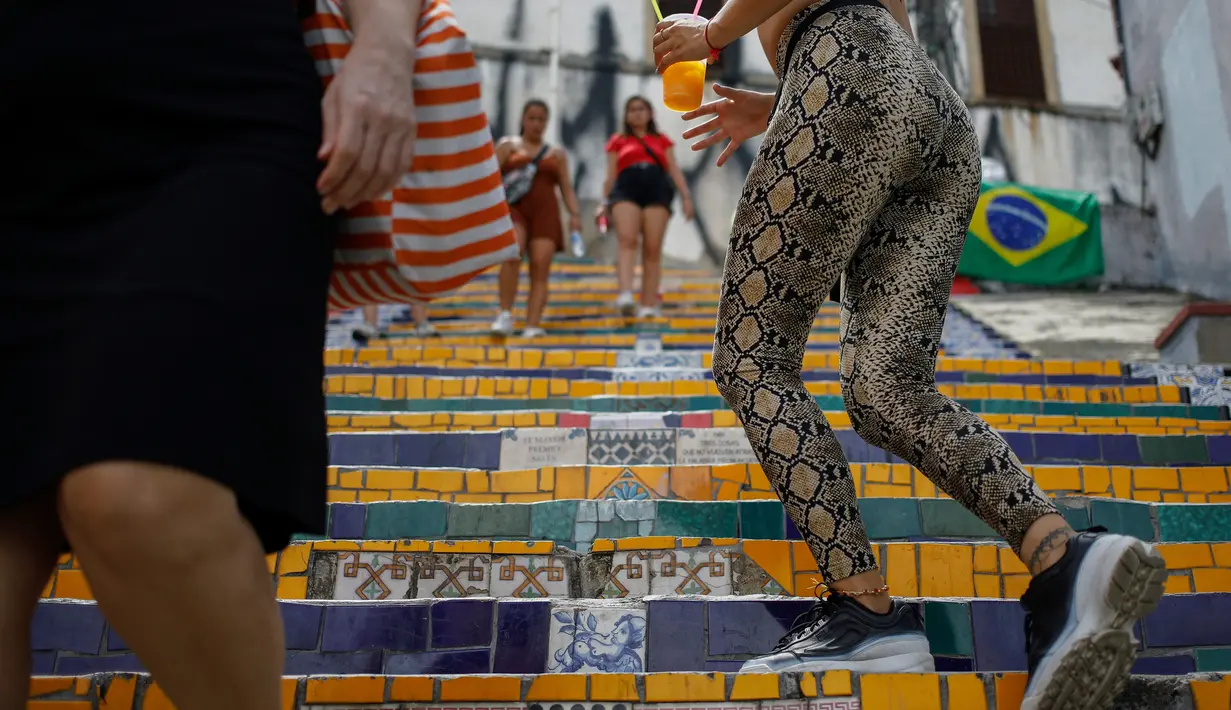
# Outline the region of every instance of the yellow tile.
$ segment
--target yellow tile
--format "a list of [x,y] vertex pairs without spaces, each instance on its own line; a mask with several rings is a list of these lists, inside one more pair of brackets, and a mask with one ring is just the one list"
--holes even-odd
[[[489,475],[487,471],[465,471],[465,487],[468,492],[473,493],[486,493],[490,491]],[[422,482],[422,475],[428,471],[422,471],[420,477],[421,485],[425,485]]]
[[743,553],[759,566],[776,582],[784,588],[787,594],[793,594],[793,582],[792,567],[790,555],[790,543],[785,541],[763,540],[746,540],[742,545]]
[[1231,569],[1192,569],[1192,574],[1194,585],[1194,590],[1199,593],[1212,592],[1231,592]]
[[885,571],[886,582],[890,587],[892,595],[902,597],[914,597],[919,595],[918,573],[916,567],[916,546],[911,543],[890,543],[885,546],[886,550]]
[[980,573],[994,573],[998,572],[998,548],[994,545],[979,545],[974,547],[973,562],[974,571]]
[[861,692],[861,706],[867,710],[941,710],[939,675],[934,674],[881,674],[865,675],[860,678]]
[[676,549],[676,538],[669,536],[655,536],[649,537],[629,538],[617,540],[617,550],[651,550]]
[[1209,543],[1175,543],[1171,544],[1161,544],[1156,547],[1165,560],[1168,569],[1186,569],[1210,567],[1214,566],[1214,560]]
[[1174,575],[1166,578],[1165,585],[1165,594],[1171,594],[1190,593],[1193,591],[1191,581],[1187,575]]
[[[100,693],[99,710],[130,710],[134,707],[133,703],[136,693],[138,678],[133,676],[126,677],[117,675],[107,684],[105,696]],[[293,703],[297,681],[292,680],[291,687],[291,692],[287,693],[285,689],[287,684],[284,679],[283,685],[284,689],[283,710],[287,710],[285,701],[289,698]]]
[[1136,501],[1149,502],[1161,502],[1161,493],[1158,491],[1149,491],[1137,490],[1133,492],[1132,499]]
[[59,692],[66,691],[73,687],[75,678],[70,677],[31,677],[29,683],[29,689],[28,698],[34,698]]
[[278,579],[277,588],[277,598],[283,600],[307,599],[307,589],[308,577],[303,576],[301,577],[282,577]]
[[396,551],[396,541],[392,540],[366,540],[361,542],[361,547],[362,551],[392,552]]
[[1200,493],[1223,492],[1227,491],[1227,477],[1225,471],[1222,467],[1186,467],[1179,469],[1180,481],[1180,486],[1183,491],[1190,493]]
[[716,465],[711,467],[711,474],[712,478],[724,481],[727,481],[742,485],[747,481],[748,473],[748,468],[746,464],[727,464],[723,465]]
[[1231,568],[1231,543],[1213,543],[1212,550],[1215,564],[1220,567],[1226,567]]
[[888,484],[866,484],[863,489],[863,497],[868,498],[906,498],[911,497],[912,492],[909,486],[903,486]]
[[536,492],[538,488],[538,472],[535,468],[529,470],[497,471],[491,473],[491,491],[499,493],[525,493]]
[[396,489],[412,489],[415,485],[415,470],[392,470],[370,469],[367,474],[365,487],[369,489],[391,490]]
[[1000,567],[1002,572],[1008,574],[1028,574],[1028,570],[1025,565],[1009,548],[1005,547],[999,549],[1000,555]]
[[339,483],[342,488],[362,488],[364,471],[361,469],[355,470],[340,472],[339,477]]
[[554,543],[550,541],[493,541],[492,546],[492,553],[496,555],[551,555],[554,551]]
[[350,491],[330,490],[326,492],[327,496],[327,502],[355,502],[357,499],[357,491],[350,490]]
[[852,695],[852,691],[851,672],[847,670],[830,670],[824,672],[821,681],[822,692],[825,697],[840,697]]
[[1193,698],[1195,710],[1231,710],[1231,676],[1225,676],[1218,681],[1206,680],[1190,680],[1190,688]]
[[676,673],[650,673],[645,675],[646,703],[667,702],[694,703],[699,702],[721,702],[725,700],[725,675],[721,673],[694,674]]
[[341,677],[308,678],[306,685],[305,702],[313,704],[340,703],[382,703],[385,699],[385,678],[381,676],[347,676]]
[[439,540],[431,542],[431,550],[433,553],[450,554],[490,554],[492,550],[492,540],[486,540],[456,541],[449,540]]
[[278,569],[279,575],[303,573],[307,571],[310,553],[312,548],[310,544],[305,542],[294,542],[279,554]]
[[1022,702],[1027,681],[1027,676],[1023,673],[1006,673],[995,678],[995,695],[997,708],[1020,708]]
[[1162,502],[1167,503],[1181,503],[1186,502],[1186,494],[1178,492],[1162,492]]
[[1111,483],[1110,469],[1108,467],[1092,466],[1084,466],[1082,470],[1084,480],[1082,489],[1081,490],[1088,493],[1102,493],[1108,491]]
[[83,571],[78,569],[56,570],[55,577],[55,596],[58,598],[88,600],[94,599],[93,595]]
[[431,541],[423,540],[396,540],[395,551],[400,552],[428,552],[431,548]]
[[974,578],[975,596],[979,598],[1002,598],[1001,583],[1001,576],[998,574],[975,574]]
[[1004,575],[1003,580],[1004,589],[1003,596],[1007,599],[1020,598],[1025,592],[1030,583],[1031,575]]
[[526,701],[587,701],[587,674],[551,674],[537,676],[533,680],[527,694]]
[[818,696],[816,677],[814,673],[805,673],[799,677],[801,695],[806,698],[814,698]]
[[1036,481],[1043,490],[1051,492],[1056,491],[1082,491],[1081,473],[1077,467],[1051,466],[1035,466],[1034,471],[1034,477]]
[[636,676],[632,674],[616,673],[598,673],[589,675],[590,683],[590,695],[589,700],[610,702],[619,701],[639,702],[639,695],[636,684]]
[[610,539],[597,539],[592,542],[591,550],[594,552],[611,552],[615,550],[615,541]]
[[775,700],[780,698],[778,675],[770,673],[739,673],[735,678],[729,700],[733,701],[742,700]]
[[968,597],[974,595],[973,574],[973,553],[968,545],[942,544],[919,544],[920,576],[919,594],[926,597]]
[[389,694],[389,700],[395,702],[431,702],[434,698],[434,681],[432,677],[422,676],[399,676],[392,678]]
[[[983,681],[979,676],[972,674],[949,674],[946,679],[948,687],[948,706],[950,710],[988,710],[986,692],[986,688]],[[999,710],[1008,710],[1008,706],[1000,706]]]
[[521,678],[517,676],[476,676],[472,675],[453,678],[441,678],[440,700],[444,702],[457,701],[510,701],[515,702],[521,700]]
[[871,483],[889,483],[891,479],[891,469],[889,464],[868,463],[864,465],[864,480]]

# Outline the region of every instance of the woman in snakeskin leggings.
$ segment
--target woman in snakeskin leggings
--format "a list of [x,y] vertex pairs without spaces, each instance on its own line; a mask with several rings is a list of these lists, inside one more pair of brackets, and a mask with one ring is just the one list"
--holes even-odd
[[[801,379],[801,367],[814,315],[835,284],[842,279],[841,387],[851,422],[861,437],[907,461],[996,530],[1037,576],[1023,600],[1033,617],[1029,641],[1031,680],[1024,708],[1097,708],[1107,706],[1127,676],[1134,649],[1130,624],[1156,605],[1165,573],[1157,552],[1137,539],[1097,533],[1074,534],[1001,436],[973,413],[936,390],[934,374],[949,292],[981,185],[979,144],[967,108],[912,38],[903,0],[729,0],[715,19],[660,23],[654,42],[660,71],[676,62],[709,58],[755,27],[781,82],[778,96],[715,87],[721,98],[684,117],[714,116],[684,136],[708,135],[694,150],[728,141],[720,166],[745,139],[766,134],[744,188],[728,249],[712,366],[721,393],[740,418],[767,476],[816,557],[829,595],[803,616],[769,655],[749,661],[744,670],[848,668],[865,671],[923,671],[933,667],[922,625],[913,608],[891,598],[867,537],[846,458],[824,415]],[[1133,579],[1126,591],[1110,579]]]

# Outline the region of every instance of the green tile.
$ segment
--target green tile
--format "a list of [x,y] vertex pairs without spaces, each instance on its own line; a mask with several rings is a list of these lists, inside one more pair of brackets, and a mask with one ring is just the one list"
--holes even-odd
[[407,502],[382,502],[367,504],[365,537],[369,539],[380,539],[385,540],[406,538],[413,539],[433,539],[445,536],[448,515],[450,504],[439,501],[411,501]]
[[1148,542],[1155,542],[1155,533],[1150,504],[1115,500],[1091,499],[1090,504],[1091,525],[1106,527],[1112,533],[1131,535]]
[[1149,465],[1168,465],[1208,463],[1209,459],[1206,444],[1205,436],[1139,436],[1138,440],[1143,464]]
[[924,603],[924,613],[926,632],[933,654],[969,657],[973,656],[973,637],[968,604],[957,602],[936,602],[930,601]]
[[765,540],[778,540],[785,539],[785,513],[781,502],[770,500],[750,500],[739,502],[739,532],[738,537],[742,539]]
[[996,532],[985,523],[954,500],[946,499],[921,499],[919,503],[923,535],[931,537],[946,537],[979,538],[996,537]]
[[1109,403],[1078,403],[1056,402],[1044,402],[1043,413],[1049,415],[1091,416],[1102,417],[1132,416],[1132,405]]
[[1133,411],[1132,416],[1161,417],[1196,418],[1188,405],[1178,404],[1150,404],[1148,405],[1133,405]]
[[993,399],[989,400],[984,400],[983,413],[1009,414],[1032,414],[1041,413],[1041,408],[1040,403],[1023,400],[1004,400]]
[[326,540],[328,536],[302,533],[296,533],[291,536],[291,542],[313,541]]
[[1231,504],[1157,504],[1156,508],[1161,542],[1187,542],[1224,541],[1228,540],[1228,532],[1231,528]]
[[1201,672],[1231,671],[1231,648],[1199,648],[1195,650],[1196,671]]
[[524,539],[529,536],[531,527],[531,506],[524,504],[502,503],[504,504],[463,505],[455,504],[450,507],[448,513],[447,536],[454,539],[490,538],[501,539]]
[[618,519],[598,523],[596,539],[614,539],[634,537],[638,537],[638,527],[636,521],[629,521]]
[[1205,420],[1224,420],[1226,417],[1222,407],[1216,406],[1194,405],[1189,405],[1188,408],[1190,413],[1188,416],[1196,419]]
[[1087,502],[1081,499],[1058,498],[1054,501],[1060,513],[1074,530],[1084,530],[1091,527],[1090,513]]
[[974,413],[987,413],[991,411],[987,407],[996,405],[993,403],[1003,401],[1000,400],[964,399],[958,399],[957,402]]
[[657,514],[654,524],[653,534],[657,536],[699,537],[738,537],[738,502],[694,502],[659,500],[657,504]]
[[858,500],[860,513],[870,539],[877,540],[904,538],[923,535],[917,499],[908,498],[873,498]]
[[531,506],[531,538],[535,540],[549,540],[561,542],[571,540],[574,532],[578,506],[578,501],[552,501],[536,503]]
[[815,395],[814,399],[822,411],[831,412],[844,411],[845,407],[843,399],[840,395]]

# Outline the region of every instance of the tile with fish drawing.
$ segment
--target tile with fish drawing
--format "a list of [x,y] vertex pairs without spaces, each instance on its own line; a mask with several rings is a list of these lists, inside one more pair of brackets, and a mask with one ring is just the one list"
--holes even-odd
[[555,673],[641,673],[645,670],[646,636],[646,617],[644,609],[613,607],[565,608],[557,606],[552,615],[548,665],[548,671]]

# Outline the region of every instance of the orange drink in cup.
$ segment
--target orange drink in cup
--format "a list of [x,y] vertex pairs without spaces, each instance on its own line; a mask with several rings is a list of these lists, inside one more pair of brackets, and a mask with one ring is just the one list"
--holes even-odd
[[[707,65],[707,60],[700,61],[680,62],[667,68],[662,75],[664,104],[668,109],[682,113],[697,109],[702,105]],[[664,19],[671,20],[699,18],[696,14],[675,14]]]

